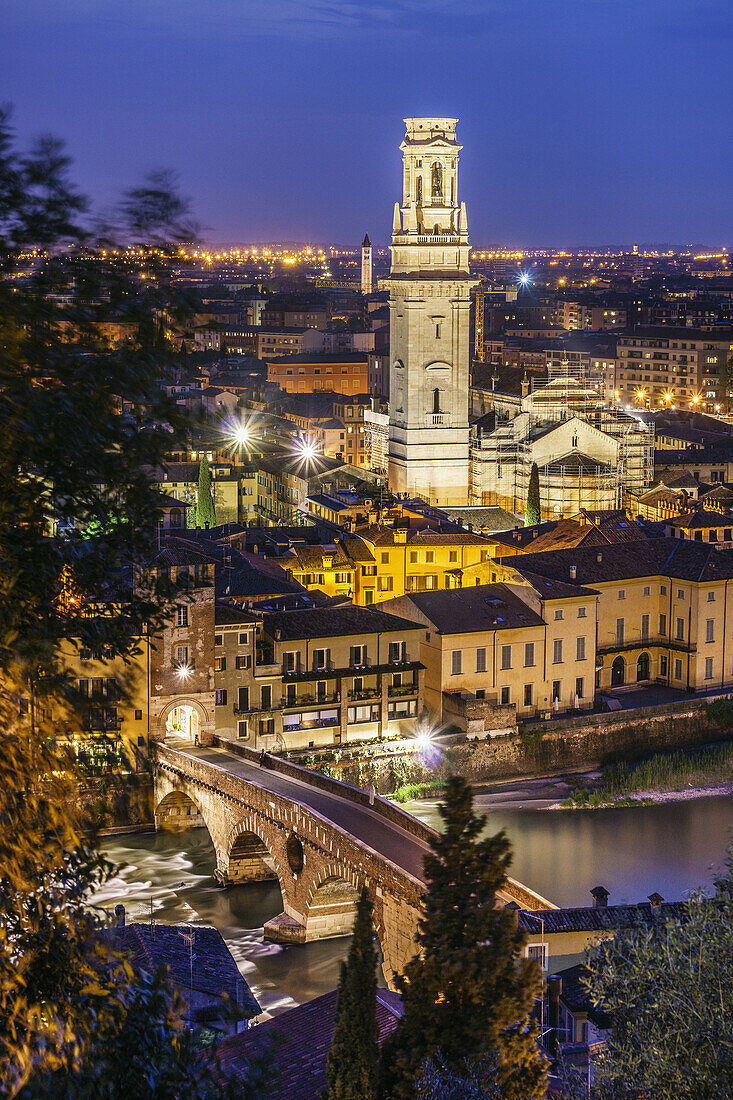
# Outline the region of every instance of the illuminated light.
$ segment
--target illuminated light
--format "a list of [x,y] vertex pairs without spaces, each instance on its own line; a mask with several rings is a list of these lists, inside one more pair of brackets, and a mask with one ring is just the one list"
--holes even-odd
[[430,749],[434,744],[433,739],[429,730],[424,730],[416,736],[415,740],[419,750],[424,752]]
[[191,674],[192,668],[190,664],[182,663],[176,667],[176,676],[183,681],[187,680]]
[[251,438],[251,432],[248,426],[244,424],[240,424],[234,431],[234,439],[235,443],[241,446],[246,446],[249,442]]

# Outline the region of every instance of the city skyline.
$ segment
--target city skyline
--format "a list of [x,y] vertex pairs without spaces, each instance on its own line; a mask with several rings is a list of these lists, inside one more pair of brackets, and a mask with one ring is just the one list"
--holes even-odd
[[521,12],[501,0],[491,4],[381,4],[272,1],[266,8],[217,0],[202,14],[190,4],[126,5],[124,9],[72,0],[61,8],[40,0],[30,6],[11,0],[6,8],[1,99],[14,102],[18,137],[25,143],[41,130],[66,138],[78,185],[102,206],[152,167],[175,169],[207,241],[355,241],[367,230],[378,247],[388,240],[390,210],[400,188],[399,168],[390,153],[402,137],[404,116],[436,114],[458,117],[466,148],[460,185],[471,212],[471,240],[523,248],[577,248],[637,241],[727,245],[733,236],[726,198],[733,182],[733,159],[723,140],[731,99],[731,78],[725,55],[731,32],[723,3],[671,2],[524,5]]

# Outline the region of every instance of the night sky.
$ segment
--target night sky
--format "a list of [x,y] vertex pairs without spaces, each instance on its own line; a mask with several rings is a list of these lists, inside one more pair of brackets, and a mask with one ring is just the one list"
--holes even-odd
[[358,244],[367,229],[375,243],[387,242],[393,202],[400,196],[400,144],[406,115],[458,116],[462,154],[461,198],[467,200],[471,242],[529,247],[658,242],[733,245],[733,63],[733,4],[728,0],[264,0],[3,0],[0,4],[0,100],[13,102],[20,141],[48,130],[66,138],[80,186],[101,204],[153,167],[175,168],[209,242],[291,240]]

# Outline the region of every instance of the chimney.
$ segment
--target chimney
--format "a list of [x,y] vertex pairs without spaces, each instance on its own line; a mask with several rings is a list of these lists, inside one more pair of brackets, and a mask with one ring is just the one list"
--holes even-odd
[[657,909],[660,908],[664,898],[656,891],[647,897],[653,909]]
[[560,1005],[560,998],[562,990],[562,978],[558,975],[549,975],[547,981],[548,1005],[548,1021],[549,1029],[547,1037],[547,1047],[553,1059],[557,1057],[559,1045]]
[[275,640],[280,642],[281,638],[281,631],[280,629],[276,629],[275,634]]
[[570,580],[576,580],[577,576],[577,569],[576,565],[570,565]]
[[604,886],[597,886],[590,891],[593,898],[593,908],[598,909],[603,908],[607,908],[608,903],[609,893]]
[[116,904],[114,911],[116,919],[116,928],[122,929],[125,927],[126,913],[124,904]]
[[602,562],[602,553],[600,552],[598,552],[597,557],[597,562],[600,563]]
[[258,554],[258,545],[256,542],[253,546],[253,554],[256,555]]

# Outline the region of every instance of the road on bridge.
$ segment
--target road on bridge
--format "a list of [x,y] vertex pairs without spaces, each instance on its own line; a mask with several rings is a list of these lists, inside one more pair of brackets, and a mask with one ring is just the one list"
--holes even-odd
[[168,745],[176,751],[207,763],[274,793],[283,796],[315,812],[350,834],[355,840],[369,847],[418,880],[424,883],[423,858],[430,848],[419,839],[402,830],[367,807],[362,807],[336,795],[313,787],[306,783],[245,760],[240,756],[223,748],[194,746],[189,742],[177,741]]

